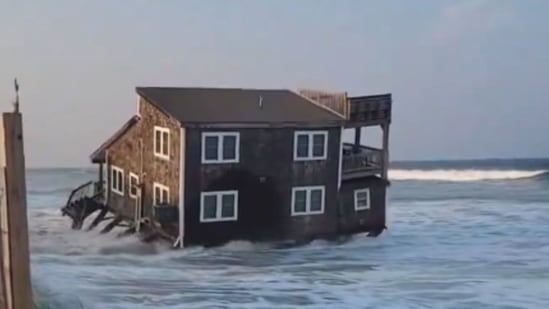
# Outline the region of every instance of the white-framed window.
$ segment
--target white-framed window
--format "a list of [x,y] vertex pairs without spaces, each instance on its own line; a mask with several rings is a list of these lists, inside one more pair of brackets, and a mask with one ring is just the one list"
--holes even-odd
[[232,190],[228,191],[217,191],[201,192],[200,213],[200,222],[206,222],[231,221],[236,221],[238,217],[238,191]]
[[320,214],[324,213],[325,199],[325,186],[306,186],[302,187],[292,187],[291,214],[292,216],[303,215],[307,215]]
[[123,195],[124,195],[124,170],[116,166],[111,166],[111,191],[118,194]]
[[166,186],[156,182],[154,182],[153,185],[153,204],[155,205],[159,205],[170,202],[169,192],[169,188]]
[[240,135],[239,132],[202,132],[202,163],[239,163],[239,139]]
[[354,190],[354,206],[355,210],[359,211],[360,210],[366,210],[370,209],[370,189],[368,188],[363,188],[365,189],[360,189]]
[[139,178],[137,174],[130,172],[129,173],[129,179],[128,177],[129,183],[128,181],[129,187],[128,185],[129,196],[132,198],[137,198],[138,192]]
[[169,159],[170,145],[170,132],[169,128],[162,127],[158,126],[154,126],[154,156],[165,159]]
[[328,131],[296,131],[294,134],[294,161],[317,160],[323,160],[327,158]]

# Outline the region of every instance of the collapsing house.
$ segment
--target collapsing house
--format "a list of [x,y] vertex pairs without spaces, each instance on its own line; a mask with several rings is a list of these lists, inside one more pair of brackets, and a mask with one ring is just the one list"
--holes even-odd
[[[392,99],[390,94],[350,97],[343,93],[330,93],[312,90],[301,91],[249,89],[138,87],[137,113],[91,155],[92,162],[99,165],[99,179],[82,185],[72,191],[62,212],[73,219],[73,228],[80,229],[85,219],[93,213],[98,212],[89,229],[108,217],[112,220],[102,231],[107,232],[115,226],[124,224],[141,235],[159,236],[172,242],[175,248],[193,245],[218,245],[233,240],[266,241],[305,241],[317,238],[331,238],[363,232],[376,236],[385,229],[389,132]],[[361,145],[361,129],[368,126],[380,126],[383,133],[382,149]],[[355,143],[343,143],[343,130],[355,128]]]

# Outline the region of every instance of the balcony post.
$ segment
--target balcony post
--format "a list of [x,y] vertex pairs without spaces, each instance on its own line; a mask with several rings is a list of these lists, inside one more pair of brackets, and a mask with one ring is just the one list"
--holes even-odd
[[383,132],[382,151],[383,155],[382,178],[388,180],[389,155],[389,123],[390,122],[384,122],[381,126]]
[[353,152],[356,153],[359,151],[360,145],[361,136],[362,126],[361,128],[360,126],[355,128],[355,138],[354,143]]
[[112,169],[110,160],[109,156],[110,154],[108,148],[105,152],[105,163],[107,176],[106,174],[106,183],[104,187],[104,200],[106,205],[109,205],[111,197],[111,189],[112,173]]
[[102,191],[104,188],[104,180],[103,167],[103,163],[99,163],[99,172],[98,170],[99,175],[99,179],[98,190],[102,192]]

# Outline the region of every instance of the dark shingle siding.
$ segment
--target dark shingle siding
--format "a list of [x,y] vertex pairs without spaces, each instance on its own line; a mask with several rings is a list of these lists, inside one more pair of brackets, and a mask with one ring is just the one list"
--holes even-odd
[[288,90],[271,90],[224,88],[179,88],[157,87],[137,87],[136,92],[182,123],[292,123],[342,123],[345,119],[341,116],[324,108],[295,93]]
[[114,134],[94,151],[90,156],[92,163],[101,163],[105,162],[105,151],[114,143],[128,132],[140,119],[140,117],[134,114],[129,120],[124,123],[122,127],[117,130]]

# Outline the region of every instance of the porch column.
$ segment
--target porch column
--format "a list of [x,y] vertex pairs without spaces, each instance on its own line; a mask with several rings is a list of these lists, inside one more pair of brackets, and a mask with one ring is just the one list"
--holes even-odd
[[99,179],[98,190],[101,191],[104,189],[104,178],[103,167],[103,163],[99,163]]
[[356,127],[355,130],[355,137],[353,150],[354,152],[358,152],[360,145],[361,135],[362,127]]
[[109,182],[113,180],[109,179],[112,177],[111,167],[111,163],[109,159],[109,151],[105,149],[105,160],[107,176],[106,184],[104,192],[104,200],[106,205],[109,205],[110,201],[110,189],[111,183]]
[[384,122],[381,126],[383,133],[382,149],[383,155],[383,169],[382,178],[386,180],[388,179],[389,156],[389,126],[390,128],[389,122]]

